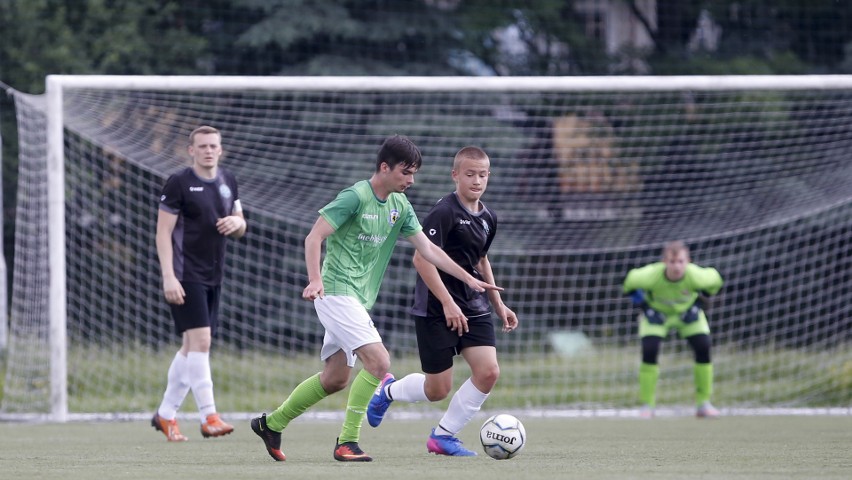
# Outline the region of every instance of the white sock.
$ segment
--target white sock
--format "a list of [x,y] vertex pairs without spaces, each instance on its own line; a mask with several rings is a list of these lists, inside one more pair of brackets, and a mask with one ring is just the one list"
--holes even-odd
[[479,411],[489,394],[480,392],[473,384],[470,377],[456,392],[453,396],[447,410],[435,430],[435,435],[450,435],[455,436],[472,418]]
[[[425,391],[425,382],[426,378],[424,374],[418,373],[412,373],[390,384],[385,391],[391,399],[395,401],[400,401],[414,403],[428,400]],[[386,390],[392,390],[389,392]]]
[[159,416],[167,420],[171,420],[175,418],[177,411],[180,407],[190,389],[186,373],[187,358],[178,352],[175,356],[168,370],[167,379],[167,386],[161,403],[158,409]]
[[211,371],[209,361],[209,352],[189,352],[187,359],[187,367],[189,382],[200,414],[202,423],[206,420],[206,416],[216,412],[213,390],[213,385]]

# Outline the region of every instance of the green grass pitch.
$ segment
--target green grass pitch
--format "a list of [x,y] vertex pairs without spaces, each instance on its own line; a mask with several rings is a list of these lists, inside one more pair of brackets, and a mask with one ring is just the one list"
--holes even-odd
[[[482,455],[474,458],[439,457],[425,453],[426,437],[435,420],[389,420],[376,430],[363,425],[361,446],[376,459],[372,463],[350,464],[335,462],[330,454],[341,424],[337,420],[296,419],[285,432],[283,449],[288,458],[284,463],[273,462],[245,420],[236,421],[233,435],[215,439],[202,439],[195,421],[183,420],[180,425],[191,441],[171,445],[145,422],[113,422],[53,424],[0,423],[0,477],[7,479],[204,479],[407,479],[522,479],[555,478],[593,480],[612,479],[852,479],[852,416],[734,416],[713,420],[678,417],[643,420],[635,418],[522,418],[529,438],[519,457],[499,462]],[[479,451],[478,427],[482,420],[478,417],[459,435],[467,446]]]

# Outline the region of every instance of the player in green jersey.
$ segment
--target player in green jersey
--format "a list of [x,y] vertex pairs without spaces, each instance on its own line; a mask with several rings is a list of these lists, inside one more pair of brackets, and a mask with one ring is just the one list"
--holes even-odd
[[707,296],[717,294],[724,282],[717,270],[710,267],[701,267],[691,262],[689,249],[681,240],[665,244],[661,261],[630,270],[624,282],[623,290],[641,310],[639,317],[639,335],[641,339],[642,359],[639,372],[640,398],[643,404],[640,415],[646,418],[653,417],[656,398],[656,388],[659,375],[658,357],[661,343],[671,329],[676,329],[680,337],[686,339],[695,354],[694,377],[696,393],[696,416],[701,417],[717,417],[719,413],[710,402],[713,386],[713,369],[710,352],[711,348],[710,329],[703,307],[704,300]]
[[[385,140],[378,152],[375,171],[370,179],[361,181],[341,191],[334,200],[319,210],[319,217],[305,240],[305,256],[309,283],[302,293],[303,298],[312,302],[325,331],[320,357],[324,362],[323,371],[301,382],[275,412],[252,419],[251,426],[254,432],[263,439],[268,453],[276,461],[285,461],[285,456],[281,449],[281,431],[293,420],[322,399],[347,387],[356,358],[364,365],[351,384],[343,426],[332,455],[338,461],[372,461],[359,445],[360,429],[371,397],[390,367],[390,357],[368,313],[376,298],[397,238],[401,236],[409,240],[428,262],[459,279],[477,292],[501,289],[471,275],[426,237],[411,205],[403,192],[414,183],[414,175],[421,166],[422,158],[418,147],[406,137],[396,135]],[[325,259],[320,263],[323,240],[326,244]]]

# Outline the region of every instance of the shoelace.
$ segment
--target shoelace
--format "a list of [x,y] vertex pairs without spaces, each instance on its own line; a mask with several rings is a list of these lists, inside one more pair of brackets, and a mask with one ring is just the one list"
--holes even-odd
[[356,445],[341,445],[341,450],[343,450],[344,454],[357,455],[361,455],[365,453]]

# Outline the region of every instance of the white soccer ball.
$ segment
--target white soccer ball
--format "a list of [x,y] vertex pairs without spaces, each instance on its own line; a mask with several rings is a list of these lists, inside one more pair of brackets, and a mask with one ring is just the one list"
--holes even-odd
[[526,435],[524,427],[520,420],[513,416],[508,414],[497,414],[487,419],[482,426],[480,430],[480,440],[486,454],[495,459],[499,460],[511,458],[515,456],[523,449],[526,439]]

